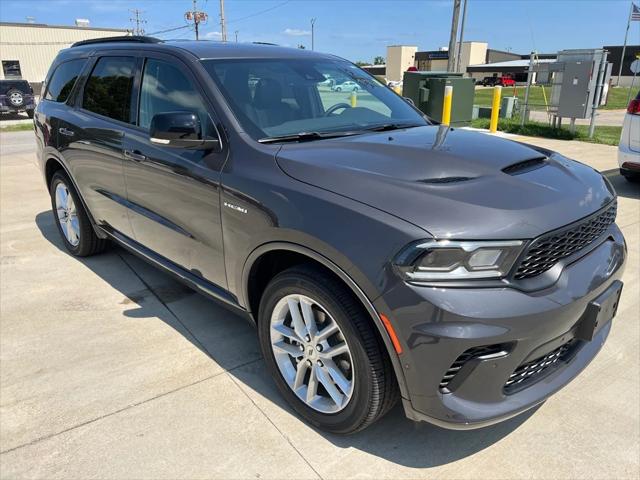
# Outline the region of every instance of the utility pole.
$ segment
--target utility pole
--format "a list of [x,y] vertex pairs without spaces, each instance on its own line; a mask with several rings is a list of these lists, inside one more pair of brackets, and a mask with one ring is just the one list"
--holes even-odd
[[235,41],[237,44],[238,40],[238,35],[239,31],[237,30],[234,31],[235,37]]
[[145,34],[145,29],[144,31],[143,25],[147,23],[146,20],[142,19],[141,16],[144,12],[138,9],[131,9],[130,12],[135,16],[130,18],[130,22],[136,25],[133,30],[135,35],[140,36]]
[[204,12],[198,11],[197,6],[197,0],[193,0],[193,10],[185,12],[185,20],[189,21],[189,22],[193,21],[194,25],[195,35],[195,39],[199,41],[199,27],[200,23],[205,23],[208,19],[208,15]]
[[225,15],[224,14],[224,0],[220,0],[220,16],[221,34],[221,38],[223,42],[226,42],[227,40]]
[[316,20],[316,18],[312,18],[310,21],[311,25],[311,49],[313,52],[314,48],[314,27]]
[[460,72],[461,63],[461,59],[462,47],[464,35],[465,22],[466,20],[468,0],[464,0],[462,19],[460,31],[460,35],[458,44],[456,62],[456,72]]
[[459,16],[459,12],[460,8],[461,0],[453,0],[453,9],[451,31],[448,51],[448,55],[447,72],[453,72],[455,65],[455,51]]

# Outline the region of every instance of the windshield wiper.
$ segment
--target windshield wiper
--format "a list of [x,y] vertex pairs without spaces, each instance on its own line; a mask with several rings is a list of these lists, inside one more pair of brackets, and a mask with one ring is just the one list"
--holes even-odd
[[266,137],[258,140],[258,142],[263,143],[295,142],[298,141],[310,141],[322,139],[333,138],[355,135],[362,133],[358,131],[351,131],[323,132],[311,131],[309,132],[300,132],[295,134],[291,134],[278,136]]
[[373,126],[363,128],[363,130],[368,131],[372,131],[379,132],[386,131],[403,129],[408,128],[413,128],[422,126],[426,126],[426,124],[408,123],[385,123],[387,124],[371,125]]

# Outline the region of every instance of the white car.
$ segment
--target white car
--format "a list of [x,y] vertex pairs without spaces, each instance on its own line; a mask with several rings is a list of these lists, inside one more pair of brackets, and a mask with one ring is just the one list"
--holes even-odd
[[349,92],[353,91],[354,92],[358,92],[360,88],[358,84],[356,82],[352,81],[345,81],[345,82],[332,86],[331,89],[338,92],[344,91]]
[[618,161],[621,175],[625,177],[628,181],[636,182],[640,181],[640,90],[636,97],[629,103],[623,123],[623,127],[619,144],[618,153]]

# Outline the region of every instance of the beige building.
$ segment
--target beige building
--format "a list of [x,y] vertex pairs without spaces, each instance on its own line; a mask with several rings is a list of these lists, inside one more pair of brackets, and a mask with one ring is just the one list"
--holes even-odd
[[0,79],[14,78],[28,80],[38,91],[38,85],[43,81],[52,62],[59,51],[78,41],[103,37],[127,35],[131,33],[124,29],[96,28],[86,26],[88,21],[78,20],[76,26],[57,26],[41,24],[19,23],[10,23],[0,22]]
[[402,81],[404,72],[410,67],[415,65],[415,55],[417,51],[417,46],[394,45],[387,47],[386,70],[386,78],[390,81]]
[[484,42],[467,41],[462,43],[460,51],[460,61],[455,61],[459,66],[458,72],[466,73],[468,65],[476,65],[486,63],[487,52],[488,48],[488,43]]

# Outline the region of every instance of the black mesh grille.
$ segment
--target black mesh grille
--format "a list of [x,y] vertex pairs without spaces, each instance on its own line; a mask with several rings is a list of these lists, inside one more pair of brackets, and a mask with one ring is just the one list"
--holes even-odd
[[571,340],[545,355],[536,359],[521,365],[511,374],[504,387],[505,394],[509,394],[521,389],[533,383],[542,378],[543,373],[549,372],[551,367],[569,355],[577,340]]
[[502,344],[495,344],[497,345],[492,345],[476,347],[471,348],[462,353],[445,373],[439,385],[440,390],[446,392],[449,384],[452,379],[467,362],[475,358],[496,354],[505,351],[508,345]]
[[590,217],[570,227],[546,234],[533,241],[517,268],[514,278],[522,279],[536,276],[550,269],[560,260],[573,254],[591,243],[603,234],[610,225],[615,221],[617,210],[617,205],[615,201],[611,206],[595,216]]

